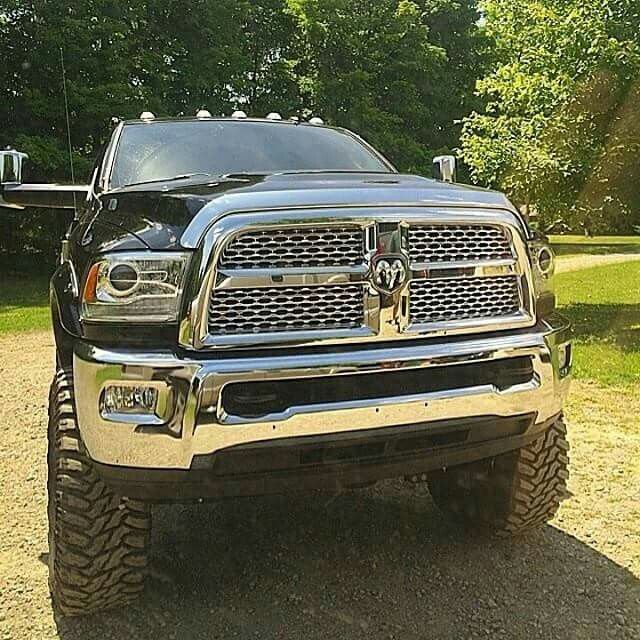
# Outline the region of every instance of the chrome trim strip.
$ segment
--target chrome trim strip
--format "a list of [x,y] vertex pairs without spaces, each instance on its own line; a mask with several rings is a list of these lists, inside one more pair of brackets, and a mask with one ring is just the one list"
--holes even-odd
[[470,261],[465,262],[429,263],[416,263],[410,265],[414,279],[423,278],[454,277],[459,277],[460,273],[470,277],[484,276],[507,275],[513,274],[522,275],[519,262],[515,259],[508,259],[504,260]]
[[301,342],[311,342],[321,340],[334,340],[371,337],[377,334],[371,327],[363,326],[355,328],[335,329],[301,330],[293,332],[272,332],[256,334],[250,333],[208,336],[204,343],[208,347],[241,347],[253,342],[263,346],[281,344],[286,341],[286,337],[294,333]]
[[[478,322],[476,319],[465,319],[461,320],[446,321],[427,323],[409,323],[406,329],[406,333],[416,335],[422,334],[426,332],[458,333],[477,332]],[[528,314],[518,313],[508,316],[503,316],[483,319],[482,325],[483,331],[497,331],[512,328],[529,322],[533,320],[533,316]]]
[[[423,191],[416,189],[411,192],[415,195],[415,202],[379,200],[375,190],[350,189],[339,189],[332,192],[322,189],[322,195],[326,200],[320,204],[299,204],[299,195],[294,192],[281,191],[279,195],[282,201],[280,206],[274,207],[272,203],[272,194],[258,192],[251,194],[252,206],[231,207],[235,198],[233,194],[229,194],[223,202],[214,202],[200,210],[184,231],[180,241],[181,245],[188,249],[197,249],[212,230],[227,218],[240,215],[248,216],[253,220],[271,214],[278,215],[287,214],[295,217],[311,211],[323,219],[331,218],[333,212],[342,211],[357,218],[358,212],[366,210],[381,214],[387,210],[402,209],[408,211],[414,209],[432,214],[429,220],[438,221],[438,212],[445,210],[453,212],[490,212],[493,218],[480,217],[478,221],[494,221],[505,216],[513,222],[525,239],[530,237],[529,230],[517,209],[508,206],[508,201],[503,197],[497,198],[495,203],[467,199],[463,202],[441,202],[425,199]],[[474,192],[469,192],[469,199]],[[246,202],[246,195],[242,202]]]
[[282,269],[218,269],[216,289],[276,287],[335,284],[342,284],[364,282],[369,270],[365,264],[355,267],[296,268]]
[[122,120],[113,132],[111,140],[103,162],[101,176],[100,174],[99,184],[103,192],[104,191],[109,191],[116,151],[119,145],[120,139],[125,124]]

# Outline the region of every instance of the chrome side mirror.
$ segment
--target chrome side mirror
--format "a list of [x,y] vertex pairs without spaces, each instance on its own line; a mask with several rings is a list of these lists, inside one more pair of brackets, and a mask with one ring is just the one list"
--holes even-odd
[[22,184],[22,171],[23,165],[28,156],[24,153],[8,148],[0,151],[0,208],[19,209],[26,207],[38,207],[76,209],[78,203],[86,200],[90,191],[90,185],[27,184]]
[[456,160],[455,156],[449,155],[445,155],[441,156],[438,156],[433,159],[433,177],[437,180],[451,183],[456,182]]
[[22,180],[22,169],[24,161],[29,157],[25,154],[12,149],[0,150],[0,184],[21,184]]

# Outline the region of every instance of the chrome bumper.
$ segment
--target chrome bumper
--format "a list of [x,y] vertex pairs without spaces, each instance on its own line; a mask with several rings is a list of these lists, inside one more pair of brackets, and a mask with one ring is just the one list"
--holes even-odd
[[[560,347],[569,341],[569,326],[563,318],[555,316],[530,329],[498,336],[387,348],[367,348],[350,351],[274,356],[245,356],[203,359],[178,355],[170,351],[152,352],[106,350],[84,342],[77,343],[74,356],[74,381],[80,431],[90,457],[103,464],[142,468],[189,469],[194,456],[210,454],[235,445],[272,439],[314,435],[488,415],[505,417],[530,413],[536,413],[536,424],[542,423],[560,412],[569,384],[569,366],[561,370],[559,359]],[[529,382],[500,389],[487,385],[432,392],[419,395],[298,407],[293,407],[285,412],[255,419],[248,419],[226,414],[220,401],[224,384],[241,381],[308,378],[311,385],[314,377],[413,368],[427,369],[445,365],[484,362],[490,367],[493,360],[529,355],[533,360],[534,376]],[[161,410],[152,421],[129,415],[105,416],[100,406],[103,392],[107,384],[121,381],[131,384],[151,382],[161,390]]]

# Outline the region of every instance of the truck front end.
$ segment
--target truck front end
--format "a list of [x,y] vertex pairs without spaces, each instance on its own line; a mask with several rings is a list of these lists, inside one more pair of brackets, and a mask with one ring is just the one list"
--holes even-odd
[[502,534],[519,533],[549,521],[566,495],[568,448],[562,410],[570,378],[572,352],[568,324],[555,310],[552,252],[501,193],[453,184],[454,159],[439,158],[438,180],[402,175],[354,133],[310,122],[216,118],[201,110],[195,118],[156,120],[151,113],[117,126],[87,186],[22,185],[23,153],[0,151],[0,204],[76,208],[50,288],[57,364],[50,396],[48,436],[49,558],[51,599],[58,614],[78,615],[125,603],[142,590],[147,569],[152,503],[318,489],[340,491],[395,477],[427,482],[434,501],[446,512]]
[[[195,219],[182,238],[193,250],[182,262],[177,342],[172,348],[115,348],[81,340],[75,344],[74,371],[79,422],[87,451],[106,479],[125,495],[147,499],[173,499],[261,493],[316,486],[338,489],[399,475],[409,477],[511,451],[538,438],[560,415],[569,379],[571,352],[567,322],[551,310],[550,269],[544,246],[530,238],[515,212],[488,207],[423,206],[418,203],[407,206],[368,205],[278,209],[230,213],[210,224]],[[102,270],[117,275],[126,267],[141,271],[136,260],[150,258],[145,253],[110,256]],[[104,306],[130,306],[121,296]]]

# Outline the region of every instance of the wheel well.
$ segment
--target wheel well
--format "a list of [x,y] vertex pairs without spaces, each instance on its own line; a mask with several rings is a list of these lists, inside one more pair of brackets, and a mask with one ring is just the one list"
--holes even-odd
[[56,363],[59,368],[68,368],[72,367],[73,359],[73,345],[74,339],[72,335],[65,330],[61,322],[60,313],[56,296],[52,292],[51,299],[51,309],[52,325],[56,349]]

